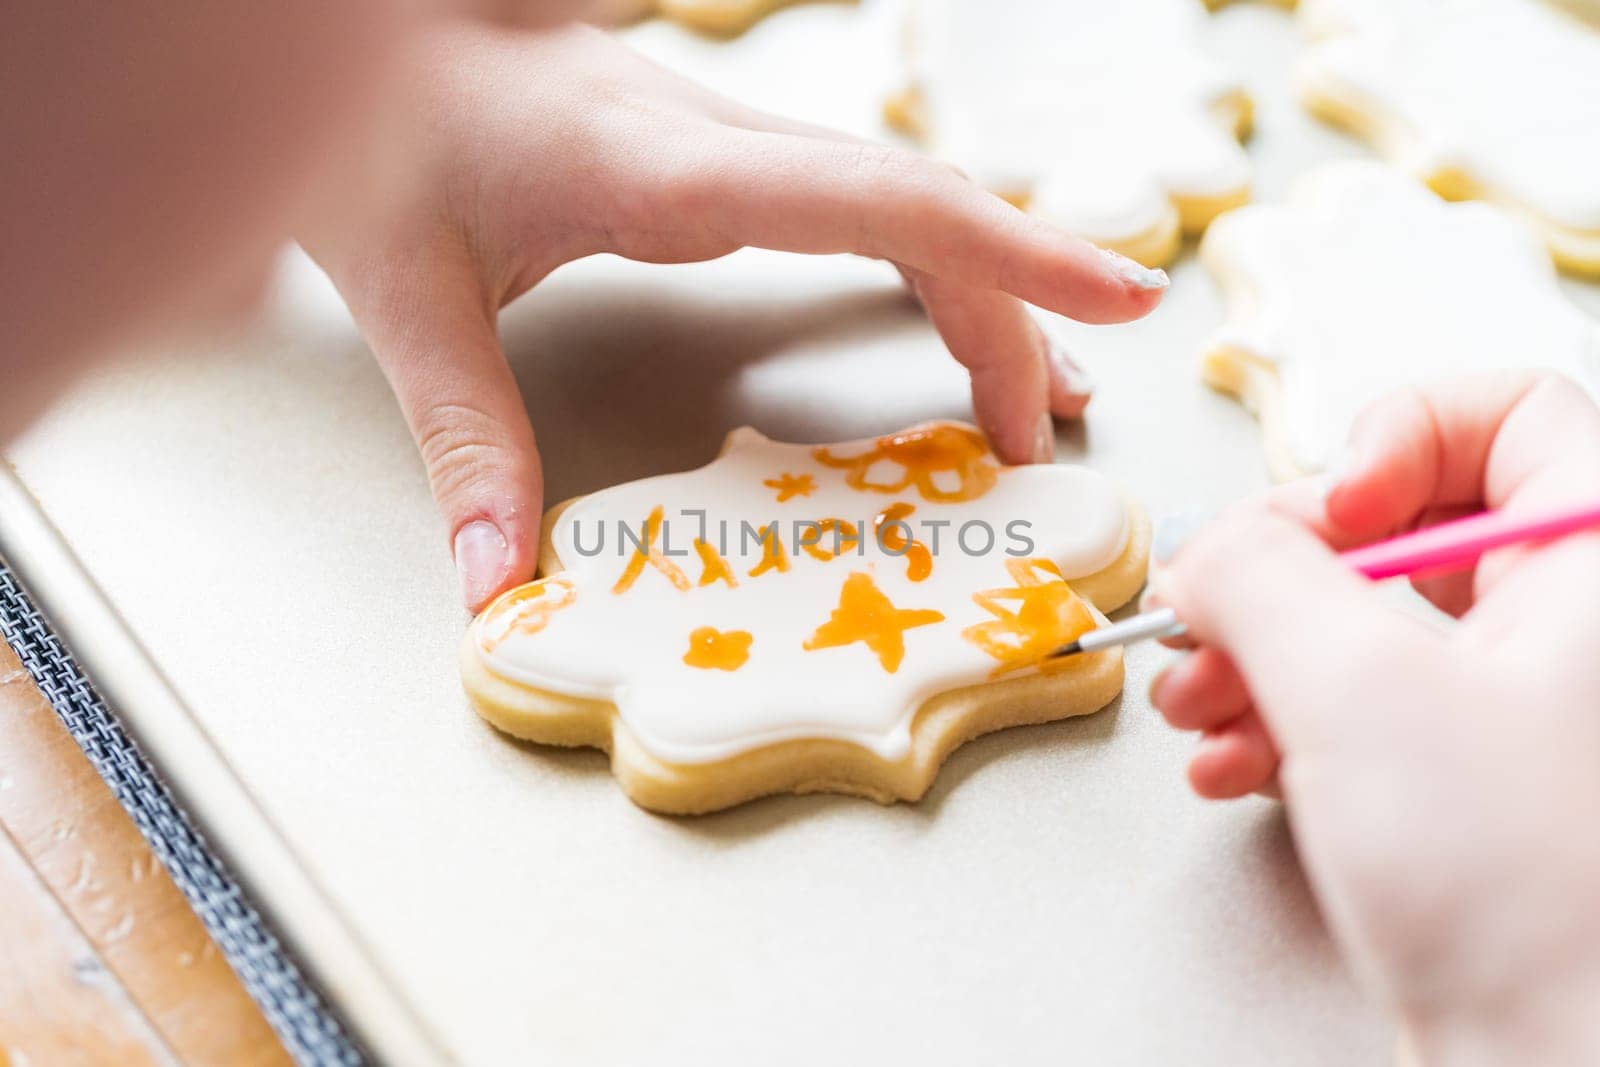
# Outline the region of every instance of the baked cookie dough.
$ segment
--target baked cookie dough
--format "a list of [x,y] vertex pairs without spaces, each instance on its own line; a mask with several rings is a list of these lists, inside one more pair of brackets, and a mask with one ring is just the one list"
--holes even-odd
[[1301,93],[1306,106],[1317,115],[1354,132],[1390,160],[1451,200],[1478,199],[1494,202],[1518,214],[1538,232],[1563,270],[1600,277],[1600,26],[1543,0],[1302,0],[1299,14],[1314,42],[1301,69]]
[[508,734],[545,744],[605,748],[620,786],[641,807],[668,813],[705,813],[773,793],[838,792],[889,802],[921,798],[951,750],[986,731],[1096,712],[1117,697],[1124,677],[1120,650],[1041,663],[1046,653],[1102,622],[1141,589],[1147,568],[1149,529],[1145,513],[1108,479],[1079,465],[1000,466],[977,429],[943,421],[882,438],[821,447],[774,442],[747,428],[730,434],[719,457],[701,469],[616,486],[560,505],[545,518],[539,580],[500,596],[470,627],[460,653],[465,687],[483,718]]
[[[765,17],[782,8],[809,0],[597,0],[589,14],[592,19],[605,25],[617,25],[655,16],[662,17],[704,34],[720,37],[732,37],[742,34]],[[828,0],[835,3],[850,2],[854,0]]]
[[1511,214],[1484,202],[1449,204],[1407,175],[1377,162],[1352,161],[1327,165],[1301,178],[1286,204],[1253,204],[1218,219],[1202,242],[1201,257],[1222,288],[1229,308],[1228,322],[1207,344],[1202,365],[1206,382],[1239,398],[1261,418],[1270,472],[1281,481],[1326,469],[1360,410],[1383,393],[1422,380],[1511,367],[1549,367],[1593,387],[1600,378],[1600,326],[1566,300],[1538,236]]
[[1219,213],[1249,200],[1250,164],[1239,142],[1252,126],[1252,103],[1240,79],[1207,56],[1200,41],[1208,16],[1201,0],[920,0],[909,8],[907,89],[886,104],[886,119],[993,191],[1089,240],[1155,267],[1174,260],[1184,234],[1200,233]]

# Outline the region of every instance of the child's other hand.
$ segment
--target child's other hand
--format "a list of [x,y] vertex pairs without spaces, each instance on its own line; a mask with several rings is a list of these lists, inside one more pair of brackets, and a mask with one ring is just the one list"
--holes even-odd
[[904,273],[955,357],[970,369],[976,417],[1008,462],[1049,459],[1054,442],[1049,415],[1076,416],[1088,397],[1071,360],[1052,348],[1025,310],[1023,300],[1089,322],[1118,322],[1143,316],[1159,301],[1166,279],[1023,214],[935,161],[747,109],[660,69],[596,30],[572,27],[536,34],[482,28],[458,30],[431,43],[417,108],[430,161],[418,201],[353,235],[308,234],[307,245],[339,285],[392,384],[425,459],[436,498],[448,523],[468,605],[475,610],[503,588],[532,576],[543,489],[532,429],[496,336],[497,311],[564,262],[603,251],[653,263],[710,260],[747,245],[812,254],[848,252],[890,260]]
[[1420,592],[1460,621],[1444,631],[1400,610],[1335,561],[1334,550],[1484,507],[1529,510],[1600,497],[1600,411],[1571,381],[1548,375],[1510,373],[1443,383],[1380,401],[1357,423],[1339,481],[1326,499],[1308,482],[1286,486],[1237,509],[1187,543],[1156,580],[1156,594],[1184,617],[1199,647],[1155,681],[1151,697],[1174,726],[1203,732],[1189,775],[1206,797],[1238,796],[1276,783],[1288,806],[1299,850],[1325,914],[1369,989],[1409,1021],[1425,1062],[1600,1062],[1600,829],[1600,531],[1489,553],[1474,571],[1414,582]]

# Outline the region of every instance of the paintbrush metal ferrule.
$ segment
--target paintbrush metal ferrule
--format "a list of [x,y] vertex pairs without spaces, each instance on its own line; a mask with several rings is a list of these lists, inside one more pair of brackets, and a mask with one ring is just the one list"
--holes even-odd
[[[1600,501],[1589,500],[1572,503],[1535,514],[1511,514],[1501,511],[1487,511],[1342,553],[1339,558],[1353,571],[1373,581],[1425,572],[1435,573],[1470,565],[1487,551],[1507,545],[1547,540],[1586,529],[1600,528]],[[1158,609],[1092,631],[1053,652],[1049,658],[1081,654],[1148,639],[1180,636],[1187,629],[1171,609]]]
[[1180,636],[1186,629],[1172,608],[1163,608],[1140,614],[1128,619],[1095,629],[1052,653],[1050,658],[1094,652],[1110,647],[1127,644],[1147,639]]

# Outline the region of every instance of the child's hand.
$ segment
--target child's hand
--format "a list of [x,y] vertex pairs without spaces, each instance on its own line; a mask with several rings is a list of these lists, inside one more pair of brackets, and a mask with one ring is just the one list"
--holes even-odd
[[1166,276],[1092,247],[1014,209],[935,161],[749,110],[649,64],[596,30],[569,28],[535,35],[485,29],[461,30],[433,43],[422,89],[423,140],[438,163],[422,182],[421,201],[353,240],[314,235],[306,243],[338,283],[400,399],[451,532],[468,606],[477,609],[502,588],[531,576],[536,557],[542,486],[533,432],[495,334],[497,311],[564,262],[601,251],[658,263],[713,259],[746,245],[809,253],[850,252],[892,260],[911,283],[955,357],[970,369],[976,418],[1009,462],[1047,459],[1054,453],[1050,415],[1075,416],[1087,399],[1081,377],[1063,352],[1053,351],[1024,308],[1023,300],[1090,322],[1118,322],[1145,315],[1159,300]]
[[1203,796],[1233,797],[1277,783],[1289,807],[1297,844],[1325,913],[1368,988],[1409,1020],[1426,1062],[1600,1062],[1600,755],[1600,531],[1573,535],[1544,546],[1505,548],[1484,557],[1475,571],[1414,583],[1460,622],[1443,631],[1385,603],[1374,588],[1336,563],[1333,550],[1485,506],[1522,511],[1600,497],[1600,410],[1567,379],[1518,373],[1462,380],[1394,396],[1371,409],[1356,426],[1342,476],[1326,500],[1309,484],[1290,485],[1235,511],[1188,542],[1156,580],[1156,595],[1177,610],[1200,647],[1155,681],[1151,697],[1174,726],[1204,732],[1189,774]]

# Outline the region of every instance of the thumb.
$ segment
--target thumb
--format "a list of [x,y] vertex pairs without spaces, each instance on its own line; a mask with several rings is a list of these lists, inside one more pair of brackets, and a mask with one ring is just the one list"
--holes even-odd
[[1385,606],[1371,585],[1340,563],[1332,550],[1309,528],[1265,503],[1237,507],[1185,544],[1171,565],[1156,575],[1153,592],[1185,621],[1195,641],[1226,651],[1243,676],[1254,702],[1287,755],[1329,749],[1349,738],[1382,736],[1396,717],[1388,713],[1397,687],[1427,671],[1427,662],[1444,658],[1443,642],[1419,621]]
[[543,488],[541,467],[533,433],[520,392],[498,342],[495,311],[470,271],[434,277],[377,301],[371,314],[355,313],[397,398],[425,464],[432,492],[446,524],[466,607],[477,612],[502,590],[532,578],[536,565]]

